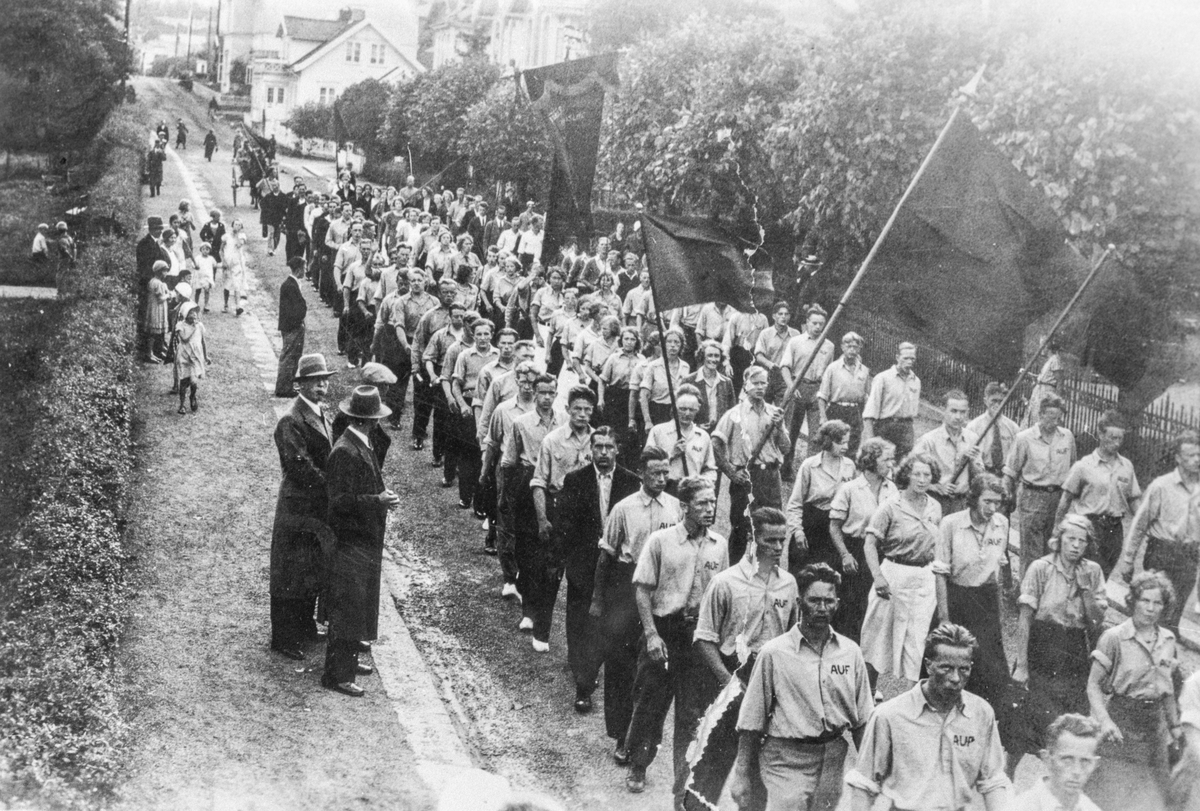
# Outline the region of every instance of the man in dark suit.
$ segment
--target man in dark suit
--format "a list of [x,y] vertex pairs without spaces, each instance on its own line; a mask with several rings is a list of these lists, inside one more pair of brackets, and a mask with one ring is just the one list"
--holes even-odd
[[[385,365],[375,362],[368,362],[361,368],[361,385],[377,387],[382,401],[387,402],[389,389],[397,382],[397,377]],[[381,424],[378,423],[371,428],[367,438],[382,470],[392,442],[391,438]],[[335,443],[342,435],[350,423],[350,419],[346,413],[339,410],[333,421],[333,439]]]
[[324,357],[318,353],[300,357],[295,380],[298,396],[276,426],[274,437],[280,457],[283,479],[280,486],[272,535],[270,574],[272,649],[291,659],[303,660],[302,643],[317,636],[313,614],[322,581],[324,547],[330,546],[333,540],[325,523],[327,504],[325,469],[332,446],[332,423],[322,406],[332,372],[328,371]]
[[569,664],[576,683],[575,711],[581,713],[590,711],[600,663],[595,647],[589,614],[598,555],[598,543],[604,532],[604,521],[611,507],[640,488],[641,480],[637,475],[616,465],[617,448],[615,435],[609,426],[601,426],[591,434],[592,464],[566,475],[556,502],[557,519],[555,525],[564,560],[567,583],[566,628]]
[[[293,381],[299,360],[302,355],[305,341],[307,305],[299,283],[306,267],[303,257],[294,257],[287,262],[291,273],[283,282],[280,289],[278,327],[283,342],[279,358],[275,393],[276,397],[294,397]],[[266,196],[263,206],[268,205]]]
[[487,249],[497,244],[500,236],[508,226],[505,209],[502,205],[497,211],[495,218],[487,222],[484,228],[481,248],[486,253]]
[[305,210],[308,204],[306,184],[298,177],[292,193],[284,198],[284,209],[283,225],[286,235],[285,253],[287,260],[297,256],[303,256],[304,247],[298,233],[305,231],[304,220]]
[[485,255],[486,248],[484,244],[487,221],[488,207],[484,201],[478,201],[472,210],[468,211],[464,218],[463,231],[471,236],[473,242],[471,251],[482,261]]
[[262,182],[264,187],[260,200],[260,221],[262,228],[262,236],[268,240],[268,255],[273,255],[278,246],[289,199],[280,189],[277,180],[269,174]]
[[154,276],[154,264],[159,261],[165,261],[169,266],[172,262],[172,257],[167,248],[163,246],[161,241],[164,225],[162,218],[157,216],[150,216],[147,220],[148,233],[138,242],[136,249],[137,291],[137,324],[142,357],[149,357],[150,351],[144,328],[145,318],[148,299],[148,284]]
[[399,506],[399,497],[385,486],[378,460],[370,444],[369,435],[380,419],[392,413],[382,402],[378,388],[360,385],[339,407],[349,417],[349,424],[330,454],[327,467],[328,524],[335,538],[329,568],[329,630],[322,686],[353,697],[361,697],[365,691],[355,683],[356,676],[370,674],[374,669],[357,661],[363,642],[377,638],[378,612],[387,512]]

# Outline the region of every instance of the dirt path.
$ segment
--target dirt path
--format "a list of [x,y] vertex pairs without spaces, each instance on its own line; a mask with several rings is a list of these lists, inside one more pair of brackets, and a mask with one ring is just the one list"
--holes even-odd
[[[363,680],[369,694],[363,700],[348,699],[319,687],[322,646],[311,648],[305,668],[268,651],[267,570],[271,523],[280,471],[272,437],[276,401],[265,391],[241,322],[221,313],[219,303],[206,318],[215,365],[202,385],[198,414],[176,415],[169,368],[145,365],[139,369],[139,495],[131,517],[131,542],[137,556],[138,595],[121,661],[129,687],[125,697],[131,725],[129,773],[119,807],[126,809],[276,809],[427,808],[433,803],[413,769],[415,757],[376,676]],[[180,155],[199,173],[201,194],[218,192],[212,199],[228,203],[228,160],[203,166],[202,150],[192,148]],[[167,162],[162,197],[146,201],[146,213],[165,217],[189,192],[174,161]],[[192,119],[193,144],[202,130],[196,109],[182,109],[172,95],[150,84],[138,87],[172,123],[180,114]]]

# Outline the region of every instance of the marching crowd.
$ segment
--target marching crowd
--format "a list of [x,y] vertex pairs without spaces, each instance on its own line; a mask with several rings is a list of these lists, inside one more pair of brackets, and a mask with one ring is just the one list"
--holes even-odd
[[[1186,431],[1174,443],[1175,468],[1143,489],[1120,449],[1127,427],[1115,411],[1102,416],[1096,451],[1080,458],[1052,382],[1044,379],[1025,428],[997,413],[1007,390],[992,383],[974,421],[964,391],[944,394],[941,426],[915,437],[921,390],[914,344],[899,344],[893,366],[872,375],[861,359],[863,339],[852,331],[818,345],[828,315],[818,304],[805,307],[797,330],[786,301],[762,315],[711,304],[657,313],[638,227],[567,243],[558,256],[543,256],[544,219],[508,189],[494,206],[459,189],[435,194],[414,184],[375,191],[344,170],[329,190],[309,189],[302,178],[285,194],[271,169],[255,195],[268,254],[283,248],[291,275],[280,290],[281,353],[275,394],[295,398],[274,432],[283,472],[270,551],[272,649],[300,660],[313,640],[326,637],[324,686],[354,697],[375,636],[386,516],[401,503],[384,481],[384,462],[411,407],[410,451],[428,450],[440,484],[482,522],[479,543],[498,563],[497,598],[518,602],[533,652],[545,653],[564,576],[567,657],[575,685],[574,712],[588,713],[602,678],[604,726],[630,792],[642,792],[672,704],[675,807],[714,808],[727,786],[740,809],[827,808],[848,792],[852,807],[866,809],[881,794],[904,811],[967,809],[980,794],[987,809],[1200,808],[1200,678],[1184,672],[1177,648],[1178,625],[1200,561],[1200,436]],[[164,338],[207,311],[214,264],[235,277],[224,286],[241,313],[244,229],[214,211],[188,255],[212,260],[182,292],[169,232],[194,229],[185,204],[168,229],[155,217],[139,251],[147,358],[165,356]],[[324,403],[333,369],[323,355],[305,354],[306,280],[338,319],[338,353],[361,383],[331,417]],[[175,340],[181,408],[208,356]],[[1025,753],[1041,754],[1049,776],[1015,799],[1010,779]],[[1108,576],[1129,580],[1129,619],[1106,629]],[[722,487],[729,493],[729,539],[713,531]],[[1017,627],[1014,656],[1004,650],[1003,618]],[[1010,513],[1020,537],[1019,561],[1009,561]],[[884,701],[880,675],[906,688]]]

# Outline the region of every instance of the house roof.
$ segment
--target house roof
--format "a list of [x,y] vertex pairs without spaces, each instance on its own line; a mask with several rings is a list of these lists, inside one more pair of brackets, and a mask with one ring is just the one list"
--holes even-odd
[[291,70],[299,72],[304,70],[325,54],[338,47],[348,38],[369,27],[385,41],[404,61],[410,65],[415,73],[421,73],[426,70],[422,65],[408,58],[400,48],[385,33],[365,19],[361,19],[344,27],[334,36],[318,45],[288,66]]
[[341,19],[330,20],[309,18],[285,15],[283,23],[278,36],[283,36],[285,32],[290,39],[307,42],[324,43],[334,38],[346,28],[353,24]]

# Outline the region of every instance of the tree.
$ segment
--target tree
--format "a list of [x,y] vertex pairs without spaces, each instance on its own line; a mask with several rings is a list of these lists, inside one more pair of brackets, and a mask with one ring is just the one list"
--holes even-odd
[[[429,163],[445,166],[460,156],[456,146],[464,128],[467,111],[483,98],[499,77],[499,68],[478,58],[446,64],[428,73],[419,75],[403,85],[394,96],[388,119],[388,128],[395,154],[401,154],[409,145]],[[396,135],[406,136],[405,144],[396,143]]]
[[346,88],[342,93],[338,100],[343,121],[346,127],[348,139],[368,152],[370,163],[383,157],[378,139],[378,135],[384,122],[391,97],[391,91],[388,85],[376,79],[368,79]]
[[528,188],[540,189],[546,186],[552,151],[541,116],[511,82],[501,82],[488,91],[487,95],[468,110],[457,146],[460,153],[469,157],[477,180],[487,183],[512,181]]
[[314,140],[331,140],[333,133],[333,109],[331,105],[310,102],[293,109],[289,117],[283,124],[302,142],[298,145],[303,152],[303,142],[308,141],[310,149]]
[[95,136],[116,99],[115,86],[129,70],[129,54],[116,20],[120,20],[116,0],[41,0],[35,3],[13,3],[6,9],[4,25],[0,27],[0,108],[11,112],[0,120],[0,146],[6,149],[47,151],[76,150]]

